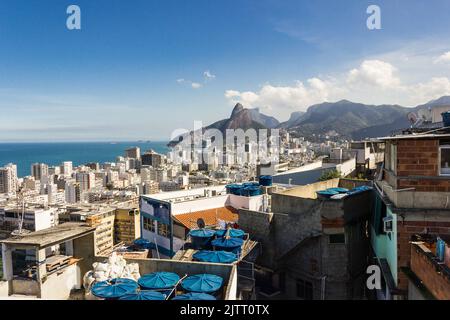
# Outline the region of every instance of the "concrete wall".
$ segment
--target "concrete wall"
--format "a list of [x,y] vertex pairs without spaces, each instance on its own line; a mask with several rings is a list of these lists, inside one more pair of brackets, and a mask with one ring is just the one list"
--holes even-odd
[[34,280],[19,279],[15,279],[11,281],[10,282],[12,286],[12,291],[11,289],[12,294],[25,295],[30,296],[34,296],[38,297],[39,295],[39,286],[38,282]]
[[83,277],[86,272],[92,269],[92,265],[95,260],[94,243],[94,234],[92,233],[73,240],[73,256],[76,258],[84,258],[77,263],[80,270],[80,273]]
[[69,297],[72,289],[80,289],[82,284],[82,277],[80,269],[77,264],[73,264],[64,269],[59,272],[53,273],[47,277],[46,281],[42,283],[41,288],[41,298],[48,300],[67,300]]
[[9,293],[9,286],[8,281],[1,281],[0,279],[0,300],[3,297],[7,297]]
[[[421,244],[411,246],[411,269],[435,297],[440,300],[450,300],[450,277],[439,272],[436,262],[432,260],[430,256],[434,256],[427,247]],[[447,266],[441,266],[445,269],[450,270]]]
[[203,198],[194,200],[177,203],[171,203],[171,213],[174,215],[187,213],[191,212],[212,209],[222,207],[224,207],[228,199],[228,195],[223,195],[217,196],[207,198]]
[[[285,272],[286,298],[293,299],[297,298],[296,289],[296,279],[302,279],[313,283],[314,299],[320,299],[322,295],[322,282],[326,284],[325,298],[338,299],[360,298],[363,294],[363,286],[368,250],[368,240],[365,233],[365,226],[371,210],[371,194],[367,192],[351,196],[339,201],[320,200],[316,198],[316,191],[340,185],[339,178],[291,189],[272,195],[272,214],[243,210],[239,211],[239,226],[250,234],[250,237],[261,242],[262,252],[256,263],[262,267]],[[344,233],[346,237],[346,244],[329,244],[329,234]],[[345,181],[346,185],[353,182]],[[275,288],[279,285],[274,283]]]
[[[223,278],[224,282],[223,293],[224,297],[228,300],[234,300],[237,296],[237,270],[235,264],[229,264],[207,263],[191,261],[181,261],[166,259],[126,259],[127,263],[138,263],[140,275],[142,275],[159,271],[173,272],[177,274],[181,277],[185,275],[192,275],[206,273],[217,275]],[[104,262],[107,257],[95,257],[96,262]]]

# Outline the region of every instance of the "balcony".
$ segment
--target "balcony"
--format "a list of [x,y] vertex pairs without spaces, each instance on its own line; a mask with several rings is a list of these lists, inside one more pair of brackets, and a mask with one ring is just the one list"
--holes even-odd
[[442,209],[440,210],[450,209],[450,192],[422,191],[416,191],[414,187],[408,188],[397,189],[391,185],[386,181],[377,181],[376,185],[379,191],[385,196],[387,196],[394,206],[398,208],[419,209]]

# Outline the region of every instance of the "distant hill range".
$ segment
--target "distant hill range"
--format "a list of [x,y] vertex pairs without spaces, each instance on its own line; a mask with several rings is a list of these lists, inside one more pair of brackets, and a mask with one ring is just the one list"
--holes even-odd
[[292,113],[289,120],[280,123],[276,118],[262,114],[258,109],[246,109],[241,103],[236,104],[229,118],[218,121],[204,128],[205,129],[215,128],[225,133],[227,129],[235,129],[239,128],[246,130],[250,128],[257,129],[283,128],[307,137],[313,135],[334,135],[357,140],[367,138],[390,135],[393,131],[409,127],[411,125],[407,117],[408,113],[418,111],[419,109],[439,107],[448,105],[450,111],[450,96],[444,96],[440,98],[412,108],[398,105],[369,105],[343,100],[336,102],[327,102],[310,106],[306,112],[297,111]]

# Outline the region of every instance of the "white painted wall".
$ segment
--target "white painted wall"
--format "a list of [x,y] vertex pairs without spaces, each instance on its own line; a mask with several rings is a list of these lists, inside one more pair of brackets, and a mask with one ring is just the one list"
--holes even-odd
[[247,209],[257,211],[261,211],[263,204],[263,195],[256,196],[250,197],[241,196],[237,195],[229,194],[229,198],[227,202],[227,205],[231,206],[237,209],[242,209],[240,208]]
[[82,282],[82,277],[80,271],[80,269],[77,264],[73,264],[64,269],[60,275],[56,272],[48,276],[46,281],[41,285],[41,298],[51,300],[64,300],[68,299],[70,295],[70,291],[73,289],[80,289]]
[[194,200],[177,203],[172,203],[171,206],[173,215],[181,214],[205,210],[223,207],[226,205],[229,195],[225,194],[223,195],[210,197],[206,198],[202,198]]

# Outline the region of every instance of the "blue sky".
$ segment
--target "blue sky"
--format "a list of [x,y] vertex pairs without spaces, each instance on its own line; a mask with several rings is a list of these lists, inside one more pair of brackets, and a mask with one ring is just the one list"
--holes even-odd
[[[228,116],[235,102],[240,101],[249,107],[258,107],[264,112],[285,121],[292,111],[304,110],[311,104],[344,98],[367,103],[398,103],[409,107],[450,93],[450,2],[445,0],[423,1],[392,0],[386,1],[340,1],[214,0],[169,1],[75,0],[43,0],[39,1],[1,0],[0,5],[0,141],[120,140],[141,139],[167,140],[175,128],[192,128],[194,119],[208,124]],[[366,26],[366,7],[376,3],[381,9],[382,29],[369,31]],[[66,25],[66,9],[71,3],[81,7],[81,30],[67,30]]]

